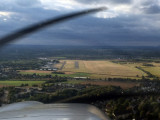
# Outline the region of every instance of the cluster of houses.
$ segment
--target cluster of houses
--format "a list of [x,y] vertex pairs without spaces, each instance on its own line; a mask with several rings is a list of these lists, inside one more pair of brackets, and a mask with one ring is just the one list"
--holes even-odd
[[57,71],[59,69],[55,67],[55,63],[56,64],[60,62],[56,59],[46,58],[40,58],[38,59],[48,61],[47,64],[41,67],[40,70],[47,71]]
[[142,91],[147,92],[155,92],[159,93],[160,89],[160,82],[148,81],[141,83],[140,87]]
[[57,71],[59,69],[55,67],[54,66],[55,63],[51,62],[48,62],[46,65],[41,67],[40,70],[47,71]]

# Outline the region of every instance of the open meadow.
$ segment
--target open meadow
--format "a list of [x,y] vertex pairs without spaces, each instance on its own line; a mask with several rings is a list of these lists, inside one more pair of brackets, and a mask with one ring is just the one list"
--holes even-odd
[[0,87],[14,86],[21,86],[23,84],[28,84],[28,86],[37,85],[41,85],[41,84],[45,82],[43,81],[15,81],[8,80],[4,81],[0,81]]

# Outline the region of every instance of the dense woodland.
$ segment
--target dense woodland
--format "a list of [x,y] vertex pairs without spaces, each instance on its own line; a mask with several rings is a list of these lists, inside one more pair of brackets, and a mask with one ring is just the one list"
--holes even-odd
[[121,46],[123,47],[105,46],[50,46],[40,45],[42,46],[34,45],[11,45],[9,46],[4,48],[0,50],[0,56],[3,56],[0,60],[14,60],[25,59],[25,60],[34,58],[43,57],[63,57],[69,59],[84,59],[82,60],[89,59],[116,59],[118,58],[123,59],[127,59],[136,61],[140,61],[148,59],[149,62],[149,60],[153,60],[159,58],[160,58],[160,47],[141,47],[143,46],[135,47],[127,47]]

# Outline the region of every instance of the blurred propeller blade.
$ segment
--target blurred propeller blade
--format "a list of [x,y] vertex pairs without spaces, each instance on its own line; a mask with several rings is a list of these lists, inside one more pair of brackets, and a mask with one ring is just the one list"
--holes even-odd
[[31,26],[24,28],[13,33],[5,36],[1,38],[0,39],[0,47],[8,43],[17,39],[25,36],[26,35],[37,31],[48,26],[56,24],[67,20],[71,19],[87,14],[96,12],[108,9],[105,7],[101,7],[99,8],[91,9],[78,12],[69,14],[55,18],[50,19],[46,21],[40,22]]

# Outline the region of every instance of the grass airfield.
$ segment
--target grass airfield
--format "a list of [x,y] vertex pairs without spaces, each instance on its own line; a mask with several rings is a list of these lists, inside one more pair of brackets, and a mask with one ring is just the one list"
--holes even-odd
[[[106,60],[94,60],[96,61],[90,60],[89,61],[83,60],[63,60],[56,66],[59,67],[63,62],[67,62],[66,63],[61,71],[66,73],[66,74],[83,73],[88,73],[90,78],[139,78],[143,76],[141,75],[146,75],[143,71],[139,70],[136,67],[135,69],[136,63],[135,65],[121,64],[114,63],[110,61]],[[77,65],[77,63],[79,64],[79,68],[75,67],[75,62]]]
[[154,65],[152,66],[146,66],[142,65],[145,63],[141,62],[136,62],[138,63],[130,62],[124,62],[126,63],[118,62],[117,63],[107,60],[60,60],[60,63],[56,64],[55,67],[59,68],[58,72],[63,72],[66,74],[56,74],[52,72],[54,71],[50,71],[32,70],[20,70],[19,74],[31,74],[35,73],[41,75],[51,75],[53,76],[58,75],[64,77],[64,76],[69,77],[88,77],[92,79],[98,79],[103,78],[101,79],[108,78],[126,78],[139,79],[143,77],[141,76],[147,76],[147,74],[145,72],[141,70],[136,68],[136,66],[140,67],[145,70],[158,77],[160,77],[160,63],[150,62],[147,63]]
[[[93,79],[97,79],[102,78],[102,79],[107,78],[128,78],[139,79],[143,76],[148,76],[144,72],[136,68],[136,66],[140,66],[142,64],[136,63],[125,64],[115,63],[114,62],[107,60],[60,60],[60,63],[56,64],[55,67],[59,68],[58,72],[63,72],[66,74],[58,74],[59,76],[74,77],[88,77]],[[35,73],[41,75],[46,75],[50,74],[54,76],[55,74],[50,71],[31,70],[21,70],[20,73],[23,74],[31,74]]]
[[[135,68],[138,67],[140,67],[145,70],[158,77],[160,77],[160,63],[153,62],[149,62],[146,64],[151,64],[154,66],[144,66],[144,63],[142,62],[124,62],[104,60],[60,60],[60,63],[56,64],[56,67],[59,68],[59,69],[56,74],[52,71],[31,70],[20,70],[19,73],[22,74],[33,74],[35,73],[41,75],[50,75],[54,76],[56,75],[64,77],[87,77],[92,79],[96,79],[115,78],[122,78],[141,79],[143,75],[147,77],[147,74],[143,71],[139,69]],[[132,84],[134,83],[116,82],[105,81],[100,82],[100,81],[76,80],[68,80],[67,83],[76,84],[84,84],[103,85],[109,85],[120,86],[125,89],[128,88],[139,85],[136,83]],[[15,82],[13,81],[12,85],[18,86],[19,85],[23,83],[19,81]],[[7,81],[3,83],[1,84],[3,85],[8,85]],[[28,84],[30,85],[30,86],[37,83],[32,82]],[[57,74],[59,72],[63,72],[65,74]]]

